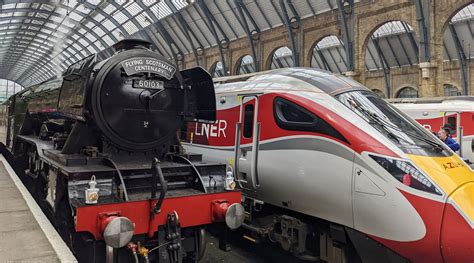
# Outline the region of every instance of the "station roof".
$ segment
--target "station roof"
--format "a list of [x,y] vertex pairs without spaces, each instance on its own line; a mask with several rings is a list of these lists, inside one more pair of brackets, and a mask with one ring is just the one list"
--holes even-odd
[[[226,47],[230,41],[247,37],[245,27],[240,18],[236,4],[240,2],[245,6],[244,15],[248,20],[250,32],[255,33],[275,28],[284,24],[281,7],[276,0],[159,0],[124,1],[74,0],[37,1],[25,0],[2,0],[0,4],[0,77],[14,81],[24,86],[28,86],[51,78],[64,72],[71,63],[95,53],[103,58],[113,54],[110,47],[121,39],[135,37],[150,40],[157,51],[168,58],[181,58],[186,54],[202,52],[206,48],[217,46]],[[416,47],[417,41],[412,42],[412,26],[398,21],[385,24],[375,31],[373,39],[369,43],[366,61],[367,70],[381,69],[381,58],[391,67],[399,67],[417,63]],[[319,42],[316,46],[320,54],[314,58],[314,66],[328,69],[334,72],[345,72],[346,66],[343,43],[337,36],[331,36]],[[452,33],[462,36],[472,36],[472,28],[474,8],[474,3],[461,11],[452,20],[455,31],[445,30],[445,59],[454,60],[457,56]],[[301,19],[330,11],[337,8],[336,0],[324,0],[320,1],[300,0],[287,7],[290,17]],[[274,54],[282,58],[281,65],[291,66],[291,50],[283,49]],[[466,55],[474,56],[468,41],[463,41]],[[377,52],[374,40],[378,43],[381,52]],[[403,50],[403,52],[393,52],[392,49]],[[326,61],[322,61],[321,55]]]
[[[410,66],[418,64],[418,36],[416,36],[412,26],[415,26],[402,21],[391,21],[384,24],[374,31],[366,49],[366,70],[383,70],[382,63],[386,63],[390,69],[391,68]],[[458,54],[455,42],[455,34],[459,39],[462,46],[462,51],[466,58],[474,58],[474,3],[462,9],[451,19],[450,24],[444,34],[443,40],[444,48],[443,52],[445,61],[449,61],[458,60]],[[347,68],[347,64],[345,60],[345,52],[343,47],[344,43],[336,36],[330,36],[321,40],[316,47],[317,52],[313,56],[312,66],[329,70],[333,72],[340,73],[345,72]],[[326,59],[326,66],[323,60]]]

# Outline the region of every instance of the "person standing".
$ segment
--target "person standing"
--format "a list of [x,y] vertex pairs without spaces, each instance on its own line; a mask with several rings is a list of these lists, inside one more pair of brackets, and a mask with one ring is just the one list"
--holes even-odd
[[438,136],[440,139],[442,141],[451,149],[455,152],[459,150],[460,149],[460,145],[452,138],[449,136],[450,134],[448,129],[442,129],[438,132]]

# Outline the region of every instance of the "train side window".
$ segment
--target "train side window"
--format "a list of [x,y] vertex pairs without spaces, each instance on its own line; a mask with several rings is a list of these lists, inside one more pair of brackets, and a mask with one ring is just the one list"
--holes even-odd
[[327,135],[348,143],[348,141],[333,127],[328,123],[303,107],[296,104],[283,98],[277,97],[274,101],[274,116],[278,126],[283,129],[297,131],[306,131],[315,132]]
[[449,124],[451,128],[451,132],[450,130],[451,135],[455,135],[456,134],[457,126],[457,122],[456,117],[448,117],[447,120],[447,124]]
[[245,106],[244,111],[244,118],[243,137],[247,138],[251,138],[252,136],[253,127],[254,119],[254,105],[250,104],[249,104]]

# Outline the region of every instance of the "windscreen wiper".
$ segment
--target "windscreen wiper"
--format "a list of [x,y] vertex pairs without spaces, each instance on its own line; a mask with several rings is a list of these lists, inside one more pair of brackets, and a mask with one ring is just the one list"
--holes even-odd
[[[422,137],[417,134],[412,133],[408,131],[404,131],[402,130],[398,127],[387,122],[375,114],[364,109],[367,113],[368,117],[374,120],[382,125],[385,125],[392,129],[396,130],[397,131],[402,132],[422,141],[432,146],[437,150],[441,152],[443,149],[442,145],[435,141],[430,139],[427,137]],[[405,141],[413,145],[417,145],[416,144],[409,142],[401,137],[397,136],[398,138],[402,138]]]

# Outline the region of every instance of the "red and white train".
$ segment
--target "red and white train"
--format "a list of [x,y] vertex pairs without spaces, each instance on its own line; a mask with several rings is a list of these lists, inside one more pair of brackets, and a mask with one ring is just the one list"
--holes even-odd
[[459,143],[461,148],[458,152],[460,156],[474,163],[474,97],[463,96],[461,97],[430,98],[390,99],[389,102],[419,122],[425,127],[435,132],[447,124],[452,128],[452,135]]
[[217,117],[216,124],[188,123],[185,146],[188,152],[200,153],[214,161],[231,163],[236,181],[243,191],[247,217],[244,227],[247,231],[246,237],[251,240],[269,240],[277,243],[300,258],[336,262],[352,262],[357,259],[367,262],[472,262],[474,258],[474,171],[425,128],[360,84],[350,79],[309,68],[290,68],[216,80]]

